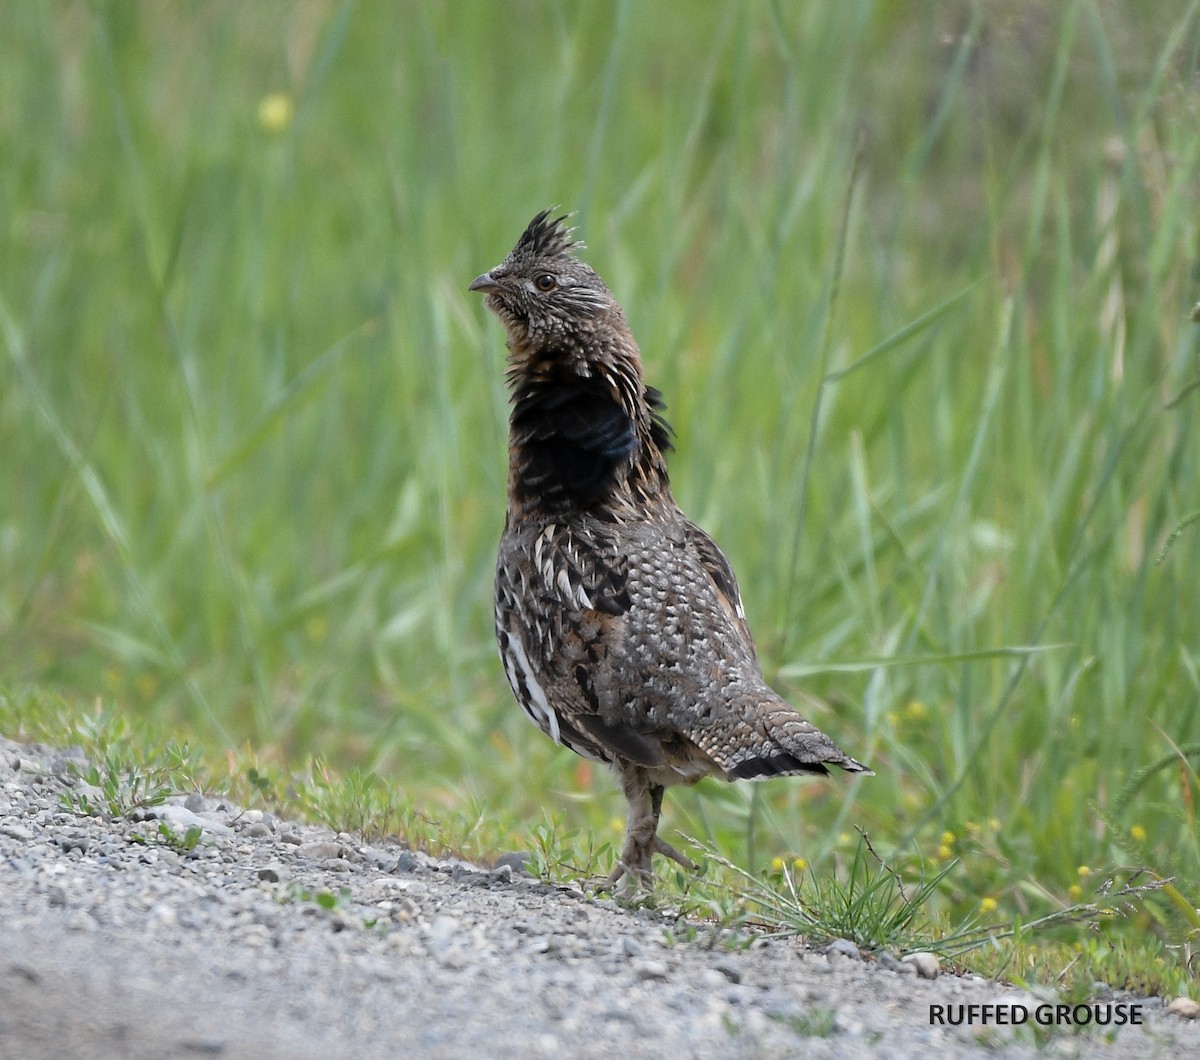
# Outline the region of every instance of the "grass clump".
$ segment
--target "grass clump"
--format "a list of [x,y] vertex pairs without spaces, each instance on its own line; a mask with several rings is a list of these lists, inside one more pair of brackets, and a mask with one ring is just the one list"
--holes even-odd
[[167,743],[160,758],[147,760],[140,751],[132,751],[119,745],[112,745],[84,767],[71,762],[68,767],[73,774],[85,787],[63,791],[59,800],[66,809],[79,814],[119,818],[131,816],[137,810],[161,805],[169,795],[175,794],[191,775],[190,764],[191,754],[187,746]]
[[866,834],[862,832],[845,874],[821,874],[784,861],[765,879],[757,878],[710,851],[709,855],[734,874],[742,894],[751,903],[753,918],[774,934],[799,935],[817,944],[844,938],[871,952],[884,950],[905,952],[926,947],[931,937],[926,921],[929,902],[954,867],[955,861],[930,874],[922,871],[914,886],[907,886],[899,874],[875,853]]

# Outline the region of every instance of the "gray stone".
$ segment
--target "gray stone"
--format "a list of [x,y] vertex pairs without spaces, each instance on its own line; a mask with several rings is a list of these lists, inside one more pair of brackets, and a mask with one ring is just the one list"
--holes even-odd
[[416,854],[408,850],[403,850],[398,853],[393,870],[395,872],[409,873],[416,871],[420,866],[420,862]]
[[495,860],[495,868],[499,869],[504,866],[509,866],[514,874],[528,876],[532,875],[529,869],[533,856],[527,851],[516,851],[502,854]]
[[323,862],[345,858],[349,852],[345,846],[340,842],[325,840],[310,842],[305,842],[300,845],[299,854],[304,857]]
[[904,963],[908,963],[914,967],[919,977],[932,980],[938,977],[940,970],[939,962],[935,955],[926,951],[919,951],[907,955],[902,959]]
[[834,940],[827,945],[824,951],[827,956],[832,957],[836,955],[856,960],[861,960],[861,951],[855,943],[848,939],[840,938]]
[[719,973],[727,980],[732,983],[737,984],[741,982],[742,978],[742,972],[738,965],[731,960],[723,960],[713,963],[712,968]]
[[640,957],[644,955],[644,948],[637,938],[631,935],[622,935],[619,941],[620,949],[622,954],[627,957],[632,958]]
[[1186,996],[1178,996],[1165,1006],[1166,1013],[1188,1020],[1195,1020],[1200,1014],[1200,1004]]
[[650,959],[637,959],[632,962],[633,971],[641,980],[666,980],[669,975],[669,968],[665,961]]
[[458,921],[448,916],[437,916],[422,933],[426,940],[437,947],[446,947],[460,932],[460,925]]

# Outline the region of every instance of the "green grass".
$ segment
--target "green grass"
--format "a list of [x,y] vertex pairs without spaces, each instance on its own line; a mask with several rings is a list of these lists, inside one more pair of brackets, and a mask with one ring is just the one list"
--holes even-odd
[[[855,826],[928,874],[957,858],[928,901],[935,920],[1027,923],[1087,901],[1106,878],[1144,868],[1200,902],[1196,748],[1200,742],[1198,341],[1190,310],[1197,299],[1200,21],[1195,0],[1076,2],[696,4],[685,18],[661,4],[169,4],[8,4],[0,14],[0,210],[0,648],[0,731],[77,742],[84,719],[124,719],[140,741],[187,743],[207,782],[298,808],[483,856],[516,846],[602,873],[623,807],[615,784],[535,731],[512,702],[492,647],[490,578],[503,509],[505,414],[501,331],[464,287],[504,255],[530,215],[552,202],[577,209],[589,256],[624,304],[678,436],[671,469],[680,503],[722,543],[738,572],[768,678],[878,776],[672,792],[665,828],[695,834],[752,875],[799,855],[828,879],[844,879],[856,856]],[[1175,902],[1155,891],[1103,928],[1107,965],[1148,935],[1161,948],[1127,958],[1134,972],[1156,959],[1187,976],[1194,928]],[[1068,924],[1054,946],[1096,941]],[[1008,948],[1010,973],[1043,967]]]

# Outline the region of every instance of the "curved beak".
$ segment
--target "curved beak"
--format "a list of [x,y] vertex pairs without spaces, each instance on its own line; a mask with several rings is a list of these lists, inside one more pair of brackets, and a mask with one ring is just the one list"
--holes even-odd
[[491,271],[482,274],[475,278],[470,284],[468,288],[469,291],[479,291],[490,292],[499,289],[500,285],[498,281],[493,277]]

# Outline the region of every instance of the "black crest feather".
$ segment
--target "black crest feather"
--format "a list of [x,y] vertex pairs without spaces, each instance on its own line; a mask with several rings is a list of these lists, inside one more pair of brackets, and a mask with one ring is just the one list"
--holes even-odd
[[570,256],[573,250],[585,246],[582,242],[571,238],[575,228],[566,224],[573,214],[567,212],[553,219],[551,215],[556,208],[552,207],[538,213],[531,221],[517,243],[513,252],[513,256],[546,257]]

